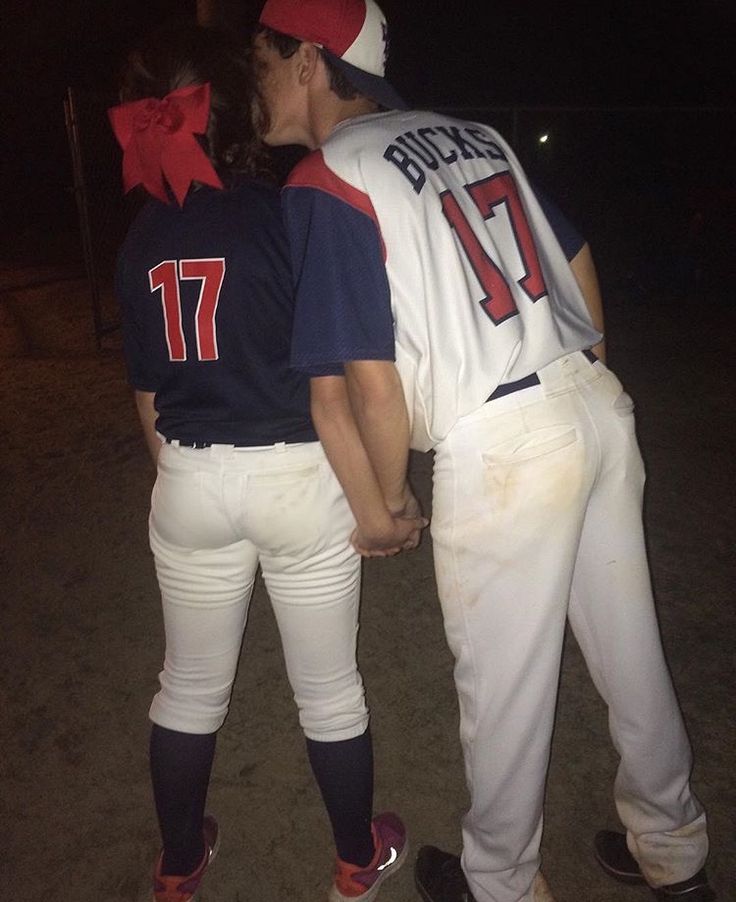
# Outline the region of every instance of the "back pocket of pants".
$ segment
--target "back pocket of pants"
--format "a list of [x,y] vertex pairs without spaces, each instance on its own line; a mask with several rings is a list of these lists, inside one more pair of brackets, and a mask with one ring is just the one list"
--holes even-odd
[[528,461],[552,454],[573,444],[577,441],[577,431],[574,426],[564,424],[547,427],[522,434],[506,440],[482,454],[483,461],[490,465],[506,465]]

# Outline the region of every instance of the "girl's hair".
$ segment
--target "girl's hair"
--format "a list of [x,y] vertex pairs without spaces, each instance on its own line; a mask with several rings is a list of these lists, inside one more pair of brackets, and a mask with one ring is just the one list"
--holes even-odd
[[180,88],[209,82],[211,87],[211,107],[208,127],[203,143],[210,160],[221,175],[231,172],[239,172],[252,176],[268,174],[267,156],[253,123],[254,109],[257,115],[257,90],[246,38],[241,44],[225,33],[188,22],[176,22],[161,27],[149,35],[129,56],[122,77],[120,96],[123,102],[152,97],[163,98],[172,91]]

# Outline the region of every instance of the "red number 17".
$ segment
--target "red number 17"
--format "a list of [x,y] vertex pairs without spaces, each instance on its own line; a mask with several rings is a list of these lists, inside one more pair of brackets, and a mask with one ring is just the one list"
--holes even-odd
[[169,356],[170,361],[186,361],[187,351],[182,322],[182,309],[180,287],[180,280],[202,280],[195,317],[195,324],[198,360],[203,361],[218,360],[218,352],[215,319],[225,271],[225,258],[189,259],[163,261],[149,271],[149,282],[152,293],[160,288]]
[[[464,187],[485,221],[495,216],[497,206],[505,204],[525,273],[518,283],[533,302],[544,296],[547,291],[537,253],[531,233],[515,183],[509,173],[500,173]],[[443,212],[450,225],[454,229],[484,292],[480,304],[493,322],[498,324],[518,313],[507,278],[486,252],[455,197],[449,189],[441,194]]]

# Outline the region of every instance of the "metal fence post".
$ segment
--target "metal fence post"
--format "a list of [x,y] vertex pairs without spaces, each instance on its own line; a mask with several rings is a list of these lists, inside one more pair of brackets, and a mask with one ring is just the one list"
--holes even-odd
[[85,180],[83,160],[74,92],[72,87],[67,87],[64,103],[65,119],[73,172],[74,191],[78,215],[82,247],[91,303],[96,343],[99,351],[101,347],[101,338],[104,331],[101,306],[99,280],[93,247],[89,213],[89,199]]

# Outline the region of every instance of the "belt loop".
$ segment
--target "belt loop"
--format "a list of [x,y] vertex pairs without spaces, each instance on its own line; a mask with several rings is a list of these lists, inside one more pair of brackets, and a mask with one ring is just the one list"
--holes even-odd
[[277,442],[274,445],[275,452],[280,454],[286,452],[286,442]]

